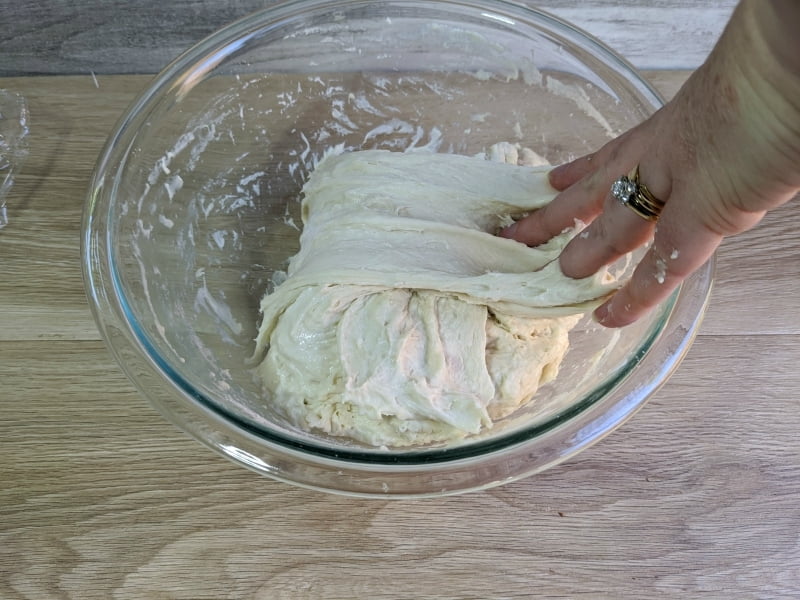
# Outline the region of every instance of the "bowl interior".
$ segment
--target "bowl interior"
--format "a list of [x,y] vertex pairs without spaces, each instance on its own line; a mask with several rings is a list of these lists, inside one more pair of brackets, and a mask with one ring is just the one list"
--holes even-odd
[[[651,114],[660,105],[657,96],[604,49],[557,21],[510,4],[453,3],[392,1],[388,2],[295,2],[247,19],[206,42],[173,64],[142,99],[114,142],[117,154],[106,163],[108,216],[104,226],[111,280],[123,314],[139,345],[172,384],[208,408],[247,425],[251,430],[278,443],[301,444],[321,453],[348,451],[370,460],[382,461],[391,451],[361,447],[356,444],[297,431],[275,414],[252,369],[259,300],[298,248],[301,187],[319,159],[331,148],[409,150],[478,155],[502,140],[530,148],[554,165],[593,150]],[[474,453],[500,440],[534,436],[603,396],[632,371],[665,322],[672,303],[667,303],[643,321],[619,331],[606,330],[586,319],[571,333],[571,347],[557,379],[539,392],[536,400],[477,439],[468,439],[454,447],[403,450],[413,456]]]

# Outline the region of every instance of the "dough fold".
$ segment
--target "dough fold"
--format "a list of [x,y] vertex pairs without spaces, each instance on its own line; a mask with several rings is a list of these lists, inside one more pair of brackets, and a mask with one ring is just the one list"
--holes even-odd
[[617,288],[605,271],[579,281],[565,277],[555,260],[581,224],[534,248],[494,235],[501,226],[548,203],[556,194],[547,181],[547,167],[526,167],[455,155],[373,151],[328,156],[320,163],[303,188],[301,250],[290,260],[285,281],[261,301],[262,320],[257,340],[258,371],[272,406],[300,429],[347,437],[369,445],[397,447],[452,441],[480,432],[528,401],[540,385],[554,378],[568,346],[568,332],[584,314]]

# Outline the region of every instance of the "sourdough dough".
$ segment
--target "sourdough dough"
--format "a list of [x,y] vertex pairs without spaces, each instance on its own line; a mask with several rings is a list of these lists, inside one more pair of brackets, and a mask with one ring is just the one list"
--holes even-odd
[[[395,447],[450,441],[480,432],[528,401],[540,385],[554,378],[568,346],[568,333],[583,314],[616,288],[605,272],[578,281],[562,275],[556,257],[578,230],[577,226],[535,249],[493,234],[504,224],[549,202],[556,194],[547,182],[547,167],[530,167],[456,155],[363,151],[325,157],[303,188],[301,250],[290,260],[285,281],[261,301],[262,320],[257,340],[257,356],[264,356],[258,370],[275,410],[301,429],[351,438],[370,445]],[[516,163],[517,156],[505,151],[489,154]]]

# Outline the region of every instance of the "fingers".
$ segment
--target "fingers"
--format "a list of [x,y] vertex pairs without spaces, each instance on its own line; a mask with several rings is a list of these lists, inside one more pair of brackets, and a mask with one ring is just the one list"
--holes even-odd
[[601,211],[606,195],[614,179],[630,170],[639,151],[635,135],[637,130],[632,130],[607,144],[596,153],[582,157],[552,170],[550,174],[550,182],[556,189],[563,190],[552,202],[499,232],[499,236],[513,239],[531,246],[542,244],[566,229],[574,226],[576,219],[590,224]]
[[608,193],[605,202],[605,206],[601,215],[567,245],[560,255],[560,263],[562,272],[569,277],[578,279],[590,276],[604,266],[611,263],[650,240],[654,229],[654,223],[646,220],[619,202]]
[[560,165],[552,169],[548,174],[550,184],[558,191],[562,191],[573,185],[573,184],[587,176],[595,170],[598,163],[595,152],[581,157],[568,163]]
[[672,198],[670,204],[666,206],[656,229],[653,244],[635,270],[630,280],[609,300],[595,311],[594,316],[599,323],[608,327],[621,327],[634,322],[659,303],[667,298],[687,276],[702,266],[712,255],[722,240],[722,236],[705,227],[695,215],[686,215],[687,209],[681,198]]
[[[604,326],[619,327],[632,323],[669,296],[684,279],[707,261],[722,240],[721,232],[708,224],[709,216],[701,213],[703,205],[687,195],[696,185],[690,184],[673,194],[674,177],[660,147],[645,146],[652,126],[652,119],[606,145],[599,151],[553,169],[550,173],[551,185],[562,192],[550,203],[499,234],[532,245],[541,244],[574,224],[575,218],[591,223],[566,246],[559,259],[563,274],[575,278],[584,278],[651,240],[653,244],[637,266],[630,280],[611,298],[595,311],[595,319]],[[610,193],[611,184],[620,176],[628,173],[638,160],[641,180],[655,196],[666,203],[657,226],[618,201]],[[687,184],[685,173],[677,179]]]
[[636,151],[639,144],[637,140],[643,139],[642,130],[646,127],[646,123],[624,133],[606,144],[596,152],[578,158],[568,163],[563,164],[552,169],[548,175],[550,184],[558,191],[565,190],[579,181],[608,165],[617,166],[633,156],[632,152]]
[[569,188],[557,196],[553,201],[524,218],[499,232],[499,236],[513,239],[530,246],[536,246],[545,242],[566,229],[574,226],[576,219],[586,222],[591,222],[599,213],[602,207],[602,196],[598,196],[594,190],[596,186],[589,181],[591,177],[578,184]]
[[[567,245],[560,257],[560,265],[565,275],[575,278],[587,277],[602,267],[613,262],[622,256],[649,241],[654,232],[654,223],[645,219],[613,197],[607,187],[603,212],[584,231]],[[648,168],[648,163],[643,163],[638,167],[641,181],[647,182],[648,187],[656,197],[667,200],[671,191],[670,176],[657,168]]]

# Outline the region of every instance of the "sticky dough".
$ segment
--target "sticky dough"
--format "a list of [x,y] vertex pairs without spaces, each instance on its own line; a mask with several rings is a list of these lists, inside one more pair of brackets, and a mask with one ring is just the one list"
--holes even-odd
[[257,340],[257,356],[264,357],[258,368],[269,402],[294,425],[305,430],[347,437],[369,445],[395,447],[453,441],[481,431],[530,400],[540,385],[554,378],[568,346],[568,332],[583,315],[616,287],[605,272],[578,281],[562,275],[556,257],[578,230],[578,225],[535,249],[494,235],[500,227],[550,201],[556,193],[547,182],[547,167],[528,167],[457,155],[363,151],[324,158],[303,188],[301,250],[290,260],[285,281],[261,301],[262,320]]

